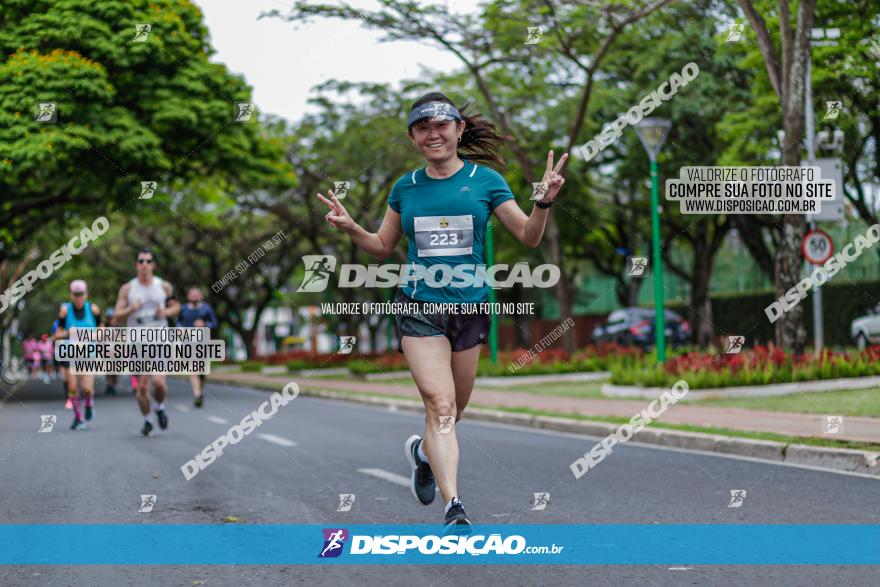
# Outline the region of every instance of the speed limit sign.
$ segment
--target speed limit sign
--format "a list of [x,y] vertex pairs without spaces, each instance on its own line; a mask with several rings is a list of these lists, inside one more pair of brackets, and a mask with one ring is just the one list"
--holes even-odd
[[819,229],[815,229],[808,232],[804,237],[802,244],[802,253],[804,258],[809,262],[815,265],[821,265],[831,257],[833,253],[833,243],[831,237],[825,232]]

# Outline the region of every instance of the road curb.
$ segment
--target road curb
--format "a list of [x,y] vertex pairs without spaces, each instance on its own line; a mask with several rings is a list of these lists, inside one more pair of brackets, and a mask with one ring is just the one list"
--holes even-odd
[[[880,452],[802,445],[658,428],[645,428],[633,437],[633,442],[747,457],[774,462],[781,462],[835,471],[846,471],[874,475],[880,479]],[[468,419],[523,426],[556,431],[602,437],[614,434],[621,425],[610,423],[551,416],[534,415],[487,408],[473,407],[466,411]],[[416,411],[425,410],[421,401],[363,395],[347,392],[324,390],[301,386],[301,395]],[[217,380],[222,383],[235,386],[277,390],[278,385],[233,381]]]
[[793,444],[786,448],[785,461],[795,463],[825,468],[829,467],[858,472],[866,472],[880,476],[880,465],[878,465],[878,453],[864,451],[844,449],[832,449],[825,447],[815,447]]

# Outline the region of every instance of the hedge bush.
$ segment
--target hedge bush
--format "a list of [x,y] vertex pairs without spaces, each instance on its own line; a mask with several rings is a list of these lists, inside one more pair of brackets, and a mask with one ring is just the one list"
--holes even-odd
[[392,353],[374,357],[370,359],[360,358],[348,361],[347,366],[352,373],[360,375],[365,374],[380,373],[407,370],[407,363],[402,353]]
[[360,375],[381,373],[387,370],[372,361],[362,360],[353,360],[348,363],[347,366],[351,373],[356,375]]
[[245,361],[240,364],[240,370],[243,372],[260,372],[265,363],[258,361]]

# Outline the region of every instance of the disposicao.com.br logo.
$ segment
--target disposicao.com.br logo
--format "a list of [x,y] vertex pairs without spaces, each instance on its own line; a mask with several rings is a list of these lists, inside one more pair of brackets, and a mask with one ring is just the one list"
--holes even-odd
[[345,544],[350,543],[348,555],[468,555],[473,556],[492,555],[545,554],[560,554],[564,547],[554,544],[547,546],[528,546],[523,535],[513,534],[503,537],[500,533],[464,535],[420,535],[412,534],[364,535],[358,534],[350,535],[348,530],[343,528],[323,529],[323,546],[317,558],[337,558],[343,553]]
[[[493,288],[509,288],[516,284],[526,287],[548,288],[558,284],[561,272],[556,265],[542,264],[531,269],[527,262],[513,264],[495,264],[490,266],[473,264],[434,264],[429,266],[418,264],[388,264],[378,265],[344,264],[340,266],[337,288],[379,288],[401,286],[409,282],[420,282],[432,288],[452,287],[457,288],[489,286]],[[305,268],[305,276],[296,292],[325,292],[336,271],[336,258],[331,255],[306,255],[302,258]]]

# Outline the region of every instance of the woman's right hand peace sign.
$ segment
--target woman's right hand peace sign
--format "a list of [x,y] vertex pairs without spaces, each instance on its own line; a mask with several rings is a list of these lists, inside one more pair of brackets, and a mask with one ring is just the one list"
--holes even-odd
[[347,231],[354,227],[355,223],[347,211],[334,194],[332,190],[328,190],[331,199],[326,198],[320,193],[317,194],[318,198],[327,205],[330,210],[325,217],[328,223],[335,228]]

